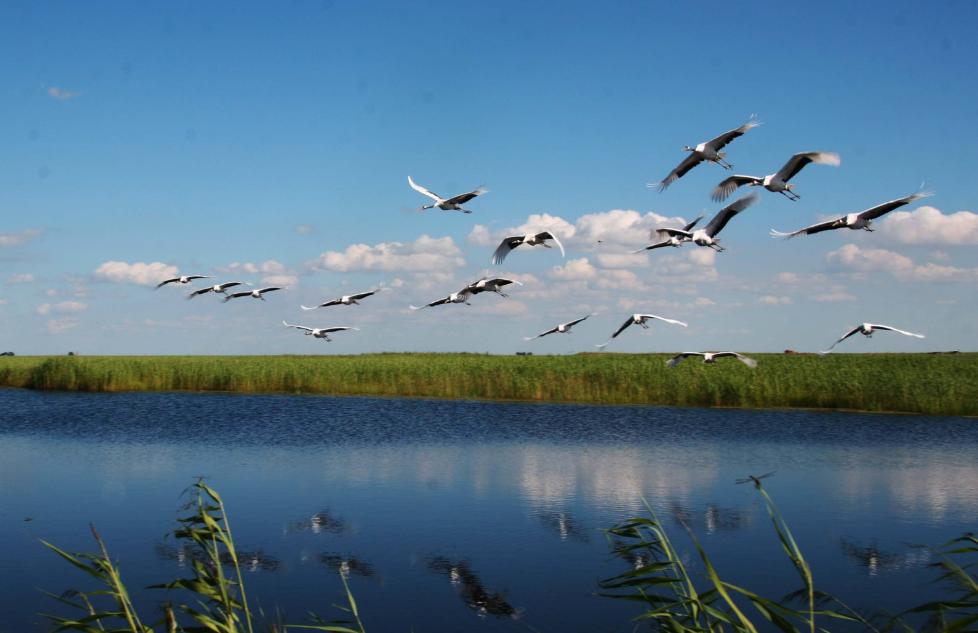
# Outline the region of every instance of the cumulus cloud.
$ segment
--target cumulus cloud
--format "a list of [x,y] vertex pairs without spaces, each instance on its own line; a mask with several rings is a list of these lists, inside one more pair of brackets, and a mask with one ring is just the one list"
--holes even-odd
[[218,266],[213,269],[217,272],[231,275],[258,274],[263,275],[259,283],[266,285],[293,286],[298,285],[299,281],[296,272],[284,264],[272,259],[257,264],[249,262],[234,262],[230,264]]
[[490,232],[486,225],[476,225],[465,241],[472,246],[496,246],[507,236],[542,232],[549,229],[567,248],[575,251],[594,251],[600,247],[599,240],[605,245],[634,247],[648,244],[649,231],[666,226],[683,226],[685,222],[684,218],[663,216],[652,212],[643,215],[635,210],[613,210],[605,212],[586,214],[579,218],[572,224],[560,217],[545,213],[529,215],[525,224]]
[[835,302],[858,301],[858,298],[850,294],[841,292],[834,293],[822,293],[811,296],[812,301],[821,302]]
[[879,237],[893,243],[908,244],[973,245],[978,245],[978,214],[962,211],[947,215],[932,206],[923,206],[913,211],[897,211],[889,214],[874,226]]
[[31,273],[23,273],[21,274],[14,274],[7,278],[4,284],[11,285],[30,283],[36,281],[35,276]]
[[830,267],[841,268],[863,272],[874,270],[888,270],[892,271],[913,268],[913,262],[910,258],[885,249],[861,248],[854,244],[847,244],[841,248],[826,255],[826,260]]
[[178,276],[178,271],[177,267],[159,262],[148,263],[138,262],[131,264],[124,262],[111,261],[101,264],[93,273],[93,278],[97,281],[101,281],[113,283],[155,286],[163,280]]
[[272,275],[263,277],[260,281],[260,284],[276,286],[295,286],[299,284],[299,278],[294,275]]
[[307,225],[300,225],[296,227],[295,232],[299,234],[311,234],[316,230],[314,225],[305,224]]
[[950,261],[950,256],[945,252],[940,250],[936,250],[930,254],[930,257],[936,261]]
[[36,308],[37,314],[46,315],[52,312],[79,312],[87,309],[88,305],[82,302],[74,301],[66,301],[55,304],[45,303]]
[[778,297],[772,295],[760,297],[757,301],[757,303],[767,306],[791,305],[795,302],[791,298],[786,296]]
[[587,258],[568,260],[564,266],[556,266],[547,272],[547,276],[552,279],[567,281],[597,279],[597,271],[594,266],[590,264]]
[[42,227],[40,228],[29,228],[19,232],[10,232],[0,233],[0,247],[5,247],[22,245],[32,241],[37,238],[43,235],[46,229]]
[[895,271],[897,278],[904,281],[947,282],[967,282],[978,281],[978,268],[964,269],[951,266],[944,266],[930,262],[924,265],[905,270]]
[[350,245],[344,252],[329,251],[305,263],[308,269],[316,271],[341,272],[382,271],[406,271],[410,272],[439,271],[461,267],[466,265],[461,252],[451,237],[433,238],[427,235],[423,235],[414,241],[405,243],[395,242],[382,243],[372,246],[361,244]]
[[61,100],[67,100],[81,95],[81,91],[75,91],[63,90],[57,87],[49,87],[46,93],[53,98]]
[[77,326],[78,322],[77,318],[73,317],[63,317],[61,318],[48,320],[46,326],[50,334],[58,334]]

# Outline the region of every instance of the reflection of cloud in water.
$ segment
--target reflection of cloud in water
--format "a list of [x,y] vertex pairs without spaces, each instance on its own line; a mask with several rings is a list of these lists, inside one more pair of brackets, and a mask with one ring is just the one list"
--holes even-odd
[[453,561],[445,557],[432,555],[426,558],[426,566],[432,572],[446,577],[452,584],[467,607],[481,617],[491,615],[501,618],[506,617],[517,619],[520,615],[520,611],[507,602],[504,594],[497,592],[489,592],[483,585],[477,574],[471,568],[471,562],[467,559]]
[[284,528],[284,533],[289,534],[295,534],[305,532],[311,532],[317,534],[321,533],[340,534],[350,529],[348,522],[341,518],[332,516],[329,507],[313,515],[307,520],[289,523]]
[[[851,470],[840,473],[838,477],[838,486],[845,500],[854,505],[863,506],[873,497],[883,492],[897,501],[892,509],[902,514],[924,517],[935,523],[942,522],[950,512],[965,519],[978,516],[978,467],[972,468],[941,464],[941,455],[934,454],[931,467],[896,468],[881,470]],[[915,455],[913,461],[918,462],[921,456]]]
[[733,508],[723,508],[715,504],[707,504],[705,510],[698,510],[685,506],[673,501],[669,508],[676,524],[688,527],[695,532],[705,531],[710,534],[720,531],[736,531],[751,528],[755,520],[757,503],[741,509]]
[[[163,560],[177,562],[178,567],[187,567],[196,559],[210,566],[210,558],[206,556],[203,550],[183,544],[179,545],[159,544],[154,547],[157,557]],[[279,571],[284,567],[281,561],[274,556],[266,553],[261,549],[246,551],[237,551],[239,568],[244,572],[266,572]],[[222,566],[229,568],[234,568],[234,561],[229,552],[223,552],[218,556]]]
[[328,553],[315,554],[315,560],[329,569],[340,574],[345,578],[354,576],[377,581],[381,580],[380,576],[372,563],[359,557],[358,555],[346,556],[338,554]]
[[590,529],[580,526],[569,511],[540,510],[534,513],[536,518],[546,530],[555,534],[562,540],[570,540],[585,543],[590,542]]
[[871,576],[877,576],[881,574],[909,568],[925,566],[931,562],[931,555],[929,551],[921,548],[915,549],[909,549],[904,553],[889,552],[880,550],[875,540],[868,546],[861,546],[844,538],[839,540],[842,553],[859,567],[863,569]]

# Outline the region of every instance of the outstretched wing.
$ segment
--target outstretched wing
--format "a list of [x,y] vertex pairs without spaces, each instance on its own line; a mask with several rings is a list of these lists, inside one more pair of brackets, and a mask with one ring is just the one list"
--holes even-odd
[[224,297],[222,300],[222,304],[228,302],[230,299],[242,297],[251,295],[250,290],[245,292],[241,292],[233,293]]
[[688,327],[687,323],[676,320],[666,318],[655,315],[649,314],[638,314],[637,316],[646,319],[655,319],[674,324],[680,325],[684,327]]
[[633,318],[629,317],[612,335],[605,343],[596,345],[599,348],[603,348],[609,344],[616,337],[633,323]]
[[418,185],[414,182],[410,176],[408,176],[408,180],[411,187],[417,191],[433,199],[438,202],[441,202],[441,198],[432,192]]
[[650,232],[650,239],[662,239],[667,236],[672,237],[679,237],[691,239],[692,233],[688,230],[669,227],[656,229]]
[[643,251],[670,246],[671,246],[671,242],[668,240],[659,242],[637,250],[629,251],[630,254],[634,254],[643,252]]
[[743,135],[747,131],[762,124],[762,122],[758,121],[755,115],[752,115],[747,123],[738,128],[727,132],[709,141],[706,145],[711,147],[715,150],[720,150],[736,138]]
[[239,285],[251,285],[250,283],[244,282],[225,282],[216,286],[222,290]]
[[196,275],[190,275],[186,277],[188,281],[192,280],[201,279],[208,279],[212,278],[210,276]]
[[208,287],[204,288],[198,289],[189,294],[185,297],[188,301],[196,296],[207,293],[213,291],[213,287]]
[[925,338],[925,336],[921,334],[917,334],[901,330],[893,327],[882,325],[871,324],[873,329],[894,331],[905,335],[920,338]]
[[359,330],[359,327],[345,326],[339,326],[335,327],[325,328],[319,330],[326,333],[330,333],[338,331],[351,330]]
[[796,175],[803,168],[809,163],[824,164],[835,166],[840,165],[841,160],[839,154],[830,152],[802,152],[794,155],[775,175],[775,179],[786,182]]
[[554,241],[558,246],[561,250],[562,256],[566,257],[564,248],[562,244],[556,236],[552,232],[548,231],[544,231],[536,235],[536,239],[550,240]]
[[825,355],[831,353],[834,348],[840,343],[848,338],[861,331],[862,326],[858,326],[852,330],[847,333],[833,344],[828,350],[819,352],[820,355]]
[[319,308],[337,305],[341,303],[341,299],[335,299],[337,300],[332,300],[318,305],[313,307],[299,306],[304,310],[313,310]]
[[538,338],[546,336],[550,334],[558,332],[558,328],[556,327],[533,337],[523,337],[525,341],[529,341],[534,340]]
[[764,182],[762,178],[746,175],[735,175],[727,178],[717,185],[711,193],[711,199],[716,202],[724,200],[736,191],[740,186],[752,183],[759,183]]
[[508,279],[504,278],[496,278],[487,280],[486,281],[485,286],[494,286],[499,287],[515,283],[519,285],[523,285],[522,283],[515,280]]
[[473,191],[455,196],[446,200],[447,203],[458,204],[462,204],[469,201],[478,196],[488,192],[489,190],[483,185]]
[[413,310],[418,310],[426,308],[444,304],[450,301],[450,297],[445,297],[445,298],[435,301],[420,307],[416,307],[412,305],[408,306]]
[[770,234],[775,237],[783,237],[787,239],[802,235],[809,235],[829,230],[841,228],[845,226],[844,217],[838,219],[829,221],[818,224],[790,233],[784,233],[776,231],[772,229]]
[[911,203],[921,198],[934,195],[932,191],[919,191],[910,196],[881,204],[860,213],[859,216],[868,220],[872,220],[880,217],[893,210]]
[[702,218],[705,217],[705,214],[702,214],[696,218],[692,221],[684,226],[683,230],[688,232],[691,231]]
[[568,328],[581,322],[587,319],[592,316],[594,316],[594,312],[583,317],[564,324],[563,325]]
[[688,156],[673,170],[669,174],[665,179],[657,183],[647,183],[647,187],[652,188],[656,188],[660,193],[666,190],[668,186],[680,178],[704,160],[703,156],[697,152],[693,152]]
[[702,357],[706,354],[698,352],[688,352],[686,353],[682,353],[670,359],[666,362],[667,366],[671,368],[676,367],[681,361],[690,356],[698,356]]
[[751,368],[756,368],[757,364],[755,360],[734,352],[720,352],[714,354],[714,358],[727,357],[735,357],[746,365]]
[[313,328],[311,328],[303,326],[295,325],[291,325],[286,322],[283,319],[283,324],[287,326],[288,328],[301,329],[299,330],[313,331]]
[[178,277],[176,278],[172,278],[161,281],[156,287],[156,289],[157,289],[167,284],[175,282],[177,282],[181,279]]
[[511,236],[505,238],[493,254],[492,257],[492,261],[493,265],[500,265],[505,259],[509,252],[517,246],[523,243],[524,236]]
[[[277,287],[271,286],[273,287],[269,287],[263,288],[258,290],[258,293],[261,294],[278,290],[285,289],[282,287]],[[245,294],[249,294],[251,293],[247,293]]]
[[760,200],[760,196],[755,192],[739,199],[722,209],[710,222],[705,228],[705,231],[710,237],[714,237],[722,230],[732,217],[756,203]]

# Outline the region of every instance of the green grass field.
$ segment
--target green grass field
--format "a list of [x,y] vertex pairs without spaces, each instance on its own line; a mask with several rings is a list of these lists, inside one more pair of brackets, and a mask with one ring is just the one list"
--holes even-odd
[[191,391],[419,397],[608,404],[702,406],[757,408],[824,408],[954,415],[978,415],[978,354],[940,355],[913,354],[835,355],[824,358],[808,355],[757,354],[758,369],[752,370],[733,359],[723,359],[717,368],[689,359],[673,370],[665,367],[666,354],[582,354],[570,356],[494,356],[470,354],[376,354],[353,356],[0,357],[0,386],[40,389],[91,391]]

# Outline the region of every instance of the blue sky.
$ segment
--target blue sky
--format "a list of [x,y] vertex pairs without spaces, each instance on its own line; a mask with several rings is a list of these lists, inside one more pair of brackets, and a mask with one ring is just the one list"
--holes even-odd
[[[925,341],[892,335],[848,342],[839,351],[915,351],[975,348],[978,223],[973,145],[978,135],[976,57],[969,44],[978,9],[974,3],[819,3],[795,9],[781,3],[672,5],[642,2],[545,4],[428,2],[370,3],[297,1],[285,3],[7,3],[0,29],[0,99],[0,347],[22,354],[333,353],[416,350],[563,353],[594,350],[632,311],[650,312],[689,322],[690,328],[627,332],[608,351],[823,349],[848,328],[868,320],[925,333]],[[726,148],[737,173],[772,174],[798,150],[839,152],[841,167],[809,166],[796,179],[799,202],[763,191],[762,201],[731,222],[721,235],[728,250],[715,256],[691,245],[630,259],[613,256],[639,246],[649,225],[718,210],[708,193],[727,174],[716,165],[701,165],[661,194],[649,189],[686,156],[680,150],[742,124],[754,112],[765,122]],[[488,268],[492,238],[527,225],[566,226],[567,258],[540,248],[515,251],[497,271],[525,281],[509,298],[478,296],[472,305],[406,310],[457,290]],[[182,302],[187,287],[151,290],[152,276],[174,271],[253,281],[273,279],[291,286],[262,303],[247,298],[222,305],[209,295]],[[767,236],[911,194],[924,180],[938,195],[903,208],[910,216],[880,220],[875,233],[838,231],[781,242]],[[408,187],[406,176],[445,196],[487,184],[491,192],[471,202],[472,215],[436,210],[410,213],[426,200]],[[384,283],[393,289],[362,304],[304,313],[299,307]],[[358,325],[361,329],[326,345],[285,329],[282,320],[311,326]],[[523,343],[527,337],[596,309],[603,313],[567,335]]]

